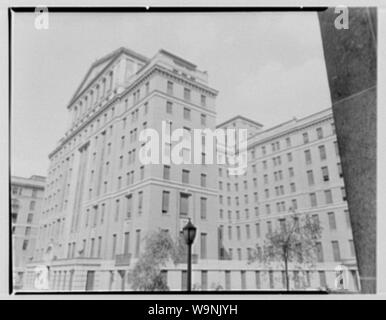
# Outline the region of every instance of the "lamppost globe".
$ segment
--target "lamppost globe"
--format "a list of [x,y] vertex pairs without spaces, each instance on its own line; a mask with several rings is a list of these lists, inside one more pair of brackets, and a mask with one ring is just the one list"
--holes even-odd
[[184,225],[183,232],[184,239],[187,245],[191,245],[194,241],[196,234],[196,232],[197,228],[191,223],[190,218],[188,222],[185,226]]

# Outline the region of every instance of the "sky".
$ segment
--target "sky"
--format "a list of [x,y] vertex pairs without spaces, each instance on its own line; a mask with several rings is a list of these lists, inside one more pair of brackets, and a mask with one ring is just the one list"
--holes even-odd
[[207,70],[209,77],[209,86],[218,90],[219,94],[216,101],[217,124],[239,114],[261,123],[267,128],[296,117],[300,118],[321,110],[331,107],[330,97],[318,21],[316,13],[285,13],[243,13],[49,13],[49,25],[47,30],[37,30],[34,25],[35,13],[16,13],[12,33],[12,94],[11,117],[11,174],[20,176],[47,175],[49,163],[48,155],[55,147],[68,128],[69,116],[66,106],[92,63],[97,59],[123,46],[149,57],[153,57],[159,49],[163,48],[197,65],[200,70]]

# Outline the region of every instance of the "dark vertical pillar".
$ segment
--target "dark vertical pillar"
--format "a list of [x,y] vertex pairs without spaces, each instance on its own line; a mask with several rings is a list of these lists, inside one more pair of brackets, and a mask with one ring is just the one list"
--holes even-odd
[[334,22],[340,13],[334,13],[334,7],[318,13],[331,98],[338,143],[341,159],[354,240],[361,285],[362,293],[376,293],[376,107],[377,81],[376,74],[377,62],[376,51],[377,47],[376,8],[348,8],[348,29],[336,29]]

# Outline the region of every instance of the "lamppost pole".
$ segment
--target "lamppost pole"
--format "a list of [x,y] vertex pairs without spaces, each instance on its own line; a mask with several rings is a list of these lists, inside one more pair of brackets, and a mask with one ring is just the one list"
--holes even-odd
[[187,268],[187,291],[190,292],[191,292],[191,288],[192,270],[191,252],[191,250],[192,244],[188,244],[188,251]]
[[191,289],[192,269],[192,257],[191,248],[195,238],[196,234],[196,227],[191,223],[190,218],[188,222],[184,227],[183,230],[183,235],[186,243],[188,247],[187,266],[187,291],[191,293]]

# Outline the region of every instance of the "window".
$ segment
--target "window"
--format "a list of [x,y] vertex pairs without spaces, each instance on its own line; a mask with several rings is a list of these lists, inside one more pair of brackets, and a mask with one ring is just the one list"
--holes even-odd
[[189,173],[191,173],[187,170],[183,169],[182,172],[182,183],[189,183]]
[[185,120],[190,120],[191,118],[191,113],[190,109],[186,108],[184,108],[183,112],[183,116]]
[[322,244],[321,242],[317,242],[316,244],[316,248],[317,262],[324,262],[324,258]]
[[320,284],[321,287],[327,287],[327,284],[325,271],[318,271],[319,274]]
[[[131,194],[126,196],[127,200],[127,201],[126,218],[129,219],[131,218],[132,212],[132,196]],[[102,207],[104,210],[104,205]]]
[[231,272],[229,271],[225,271],[225,288],[226,290],[230,290],[231,288]]
[[345,201],[347,200],[345,188],[343,187],[341,187],[342,200]]
[[172,102],[168,101],[167,100],[166,107],[166,113],[171,114],[172,114],[172,108],[173,110],[172,106]]
[[28,240],[24,240],[23,242],[22,249],[23,251],[27,250],[28,246]]
[[340,252],[339,243],[338,241],[332,241],[333,257],[335,262],[337,262],[341,260]]
[[191,97],[191,93],[190,89],[186,88],[184,88],[184,99],[190,101]]
[[250,239],[250,226],[248,223],[246,226],[246,235],[247,239]]
[[116,252],[116,251],[117,235],[115,234],[113,235],[112,248],[112,257],[114,260]]
[[138,214],[141,214],[142,213],[143,201],[143,192],[141,191],[139,192],[138,193]]
[[208,272],[204,270],[202,270],[201,273],[201,289],[206,290],[207,290],[208,286]]
[[31,227],[26,227],[25,232],[25,236],[29,236],[31,232]]
[[258,239],[260,236],[260,225],[261,224],[257,223],[255,224],[256,236]]
[[293,159],[292,154],[293,153],[287,153],[287,158],[288,162],[292,162]]
[[267,231],[269,234],[272,233],[272,225],[271,221],[268,221],[267,224]]
[[205,233],[201,233],[200,238],[200,258],[202,259],[206,259],[207,257],[207,234]]
[[342,178],[343,176],[342,168],[341,163],[337,163],[339,177]]
[[286,140],[286,145],[287,147],[291,147],[291,141],[290,137],[287,137]]
[[170,192],[168,191],[163,191],[162,196],[162,212],[163,214],[167,214],[169,210],[169,204]]
[[292,199],[292,208],[293,210],[297,210],[298,206],[297,205],[297,200],[296,199]]
[[328,215],[329,224],[330,230],[336,230],[336,223],[335,216],[334,212],[329,212]]
[[206,106],[206,96],[205,95],[201,95],[201,104],[202,106]]
[[31,213],[29,213],[27,217],[27,223],[32,223],[33,219],[33,214]]
[[201,125],[206,125],[206,115],[205,114],[201,114]]
[[305,144],[309,142],[309,138],[308,133],[303,133],[303,143]]
[[308,184],[311,186],[312,185],[314,185],[314,179],[313,172],[312,170],[308,170],[307,173]]
[[[117,222],[119,218],[120,202],[120,201],[118,198],[116,201],[116,206],[115,217],[114,221]],[[87,218],[86,220],[86,227],[87,225]]]
[[246,289],[246,271],[242,270],[244,271],[241,271],[241,289]]
[[125,232],[124,235],[124,247],[123,254],[126,255],[129,253],[129,246],[130,234],[129,232]]
[[350,253],[352,257],[355,257],[355,251],[354,244],[353,240],[349,240]]
[[167,83],[167,93],[171,95],[173,94],[173,82],[169,81]]
[[351,224],[349,212],[350,211],[346,210],[344,211],[346,220],[346,224],[348,228],[351,228]]
[[319,149],[320,158],[321,160],[325,160],[326,158],[326,153],[325,146],[323,145],[318,147]]
[[35,208],[36,201],[35,203],[35,201],[31,201],[30,203],[29,210],[34,210]]
[[291,191],[292,193],[296,192],[296,187],[295,183],[291,183],[290,186]]
[[325,195],[325,198],[326,204],[329,204],[333,202],[332,199],[332,195],[331,190],[326,190],[324,191]]
[[310,164],[312,163],[311,154],[310,150],[306,150],[304,151],[305,155],[305,158],[306,164]]
[[170,180],[170,166],[164,165],[163,170],[163,179],[168,180]]
[[142,230],[138,229],[136,231],[136,242],[135,253],[135,257],[139,257],[140,249],[141,235],[141,231]]
[[314,193],[310,193],[309,195],[310,199],[310,203],[311,207],[316,207],[317,205],[317,201],[316,194]]
[[290,168],[288,168],[289,173],[289,177],[293,177],[294,175],[294,170],[291,166]]
[[339,156],[339,150],[337,141],[334,141],[334,147],[336,156]]
[[323,137],[323,131],[321,127],[316,129],[317,133],[317,137],[318,139],[322,139]]
[[183,216],[188,216],[189,212],[189,195],[187,194],[181,193],[180,196],[180,215]]
[[322,170],[323,181],[329,181],[329,178],[328,167],[326,166],[321,168]]
[[144,172],[144,166],[141,166],[140,169],[140,180],[143,180],[144,178],[145,173]]
[[201,179],[200,183],[202,187],[206,187],[207,183],[206,182],[206,174],[201,174]]
[[206,219],[207,213],[207,199],[202,197],[200,199],[200,211],[201,219]]

